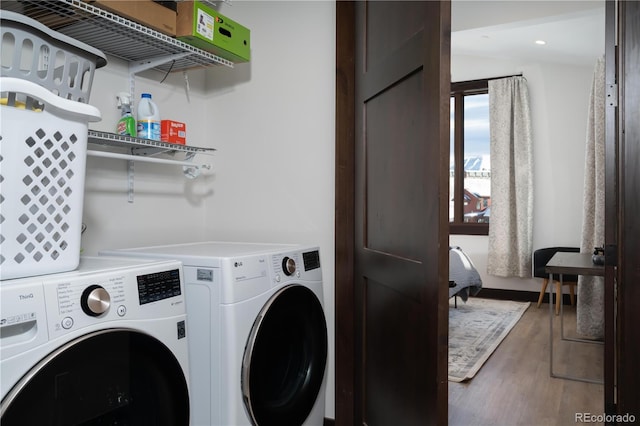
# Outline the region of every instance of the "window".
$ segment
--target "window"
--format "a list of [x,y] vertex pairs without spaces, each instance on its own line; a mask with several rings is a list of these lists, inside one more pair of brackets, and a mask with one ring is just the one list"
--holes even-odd
[[451,88],[450,182],[450,203],[449,210],[450,234],[488,235],[491,200],[490,139],[489,126],[489,107],[488,80],[476,80],[467,82],[452,83]]

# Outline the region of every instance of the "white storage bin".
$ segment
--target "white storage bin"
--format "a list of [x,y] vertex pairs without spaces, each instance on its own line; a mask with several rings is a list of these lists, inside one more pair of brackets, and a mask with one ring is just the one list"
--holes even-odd
[[73,270],[79,265],[87,142],[88,122],[100,121],[101,117],[99,110],[90,105],[61,98],[39,85],[26,80],[8,77],[0,77],[0,88],[2,103],[0,109],[0,280]]
[[35,20],[20,14],[0,9],[1,57],[1,76],[21,78],[39,84],[62,98],[88,103],[95,69],[106,65],[106,57],[100,50],[53,30]]

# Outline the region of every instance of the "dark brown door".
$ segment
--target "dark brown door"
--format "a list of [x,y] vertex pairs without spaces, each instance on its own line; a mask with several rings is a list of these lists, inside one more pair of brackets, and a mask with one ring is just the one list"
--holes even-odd
[[[449,74],[450,4],[446,2],[397,2],[372,1],[355,3],[354,110],[355,175],[354,224],[354,355],[353,424],[381,425],[446,424],[447,420],[448,238],[447,215],[449,139]],[[348,394],[338,378],[337,400]],[[339,403],[336,421],[340,424],[352,423],[341,416]]]

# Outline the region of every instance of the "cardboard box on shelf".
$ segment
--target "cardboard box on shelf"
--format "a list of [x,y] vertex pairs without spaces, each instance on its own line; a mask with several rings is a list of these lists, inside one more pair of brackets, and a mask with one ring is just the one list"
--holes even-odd
[[184,123],[171,120],[161,120],[161,141],[170,143],[174,143],[184,145],[186,144],[186,124]]
[[177,2],[177,19],[176,38],[201,49],[215,54],[232,62],[246,62],[250,60],[250,30],[213,9],[198,1],[185,1]]
[[98,7],[141,24],[149,27],[164,34],[174,37],[176,36],[176,12],[152,0],[83,0]]

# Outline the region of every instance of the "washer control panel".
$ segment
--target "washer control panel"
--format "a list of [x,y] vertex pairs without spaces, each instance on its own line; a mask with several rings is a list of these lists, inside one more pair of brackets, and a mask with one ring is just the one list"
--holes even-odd
[[180,314],[184,313],[185,307],[181,268],[181,264],[176,262],[162,261],[162,266],[114,269],[102,273],[88,274],[69,274],[43,284],[47,308],[49,335],[54,336],[106,321],[139,320]]
[[125,317],[131,302],[133,302],[131,292],[126,289],[130,282],[129,273],[117,273],[112,275],[85,277],[79,276],[61,280],[57,282],[45,283],[45,290],[48,306],[49,328],[52,335],[58,334],[109,319]]
[[3,281],[0,287],[0,358],[4,359],[70,333],[79,333],[96,329],[95,324],[105,328],[114,327],[132,327],[136,321],[147,321],[184,315],[186,311],[183,280],[182,263],[176,260],[150,260],[83,257],[77,270],[63,273],[21,278]]
[[181,287],[180,272],[178,269],[172,269],[168,270],[140,275],[136,276],[139,301],[141,305],[160,301],[181,295],[182,291]]
[[11,286],[3,282],[0,286],[0,359],[8,358],[46,342],[48,336],[46,324],[47,312],[45,302],[43,286],[38,283],[25,283],[21,285]]

